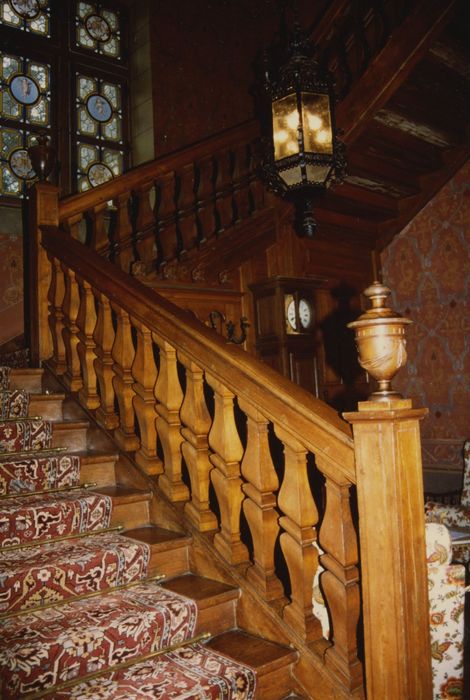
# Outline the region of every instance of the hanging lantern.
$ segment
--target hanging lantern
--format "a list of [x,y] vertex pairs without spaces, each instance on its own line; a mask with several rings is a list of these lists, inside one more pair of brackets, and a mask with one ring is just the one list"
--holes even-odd
[[274,77],[272,68],[266,67],[263,89],[264,105],[262,177],[269,189],[293,202],[296,207],[297,232],[301,235],[313,237],[316,227],[313,211],[314,201],[317,194],[344,178],[346,164],[344,156],[344,145],[338,140],[334,117],[334,89],[331,73],[322,73],[317,62],[309,57],[308,43],[302,36],[297,22],[294,26],[294,32],[287,49],[288,59]]

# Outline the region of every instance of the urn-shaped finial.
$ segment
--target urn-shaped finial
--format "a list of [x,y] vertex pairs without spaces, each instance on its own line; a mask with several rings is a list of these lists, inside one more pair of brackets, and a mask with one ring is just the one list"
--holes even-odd
[[36,137],[36,144],[29,147],[28,152],[33,169],[41,182],[45,182],[55,166],[55,150],[50,144],[49,137],[45,131],[40,131]]
[[369,398],[376,401],[381,400],[385,401],[394,398],[401,398],[400,394],[392,390],[391,381],[397,372],[406,362],[407,357],[406,353],[405,326],[412,321],[401,316],[386,305],[386,301],[391,292],[389,288],[376,281],[365,290],[364,294],[371,302],[371,307],[355,321],[348,324],[348,327],[354,329],[360,364],[378,383],[378,389]]

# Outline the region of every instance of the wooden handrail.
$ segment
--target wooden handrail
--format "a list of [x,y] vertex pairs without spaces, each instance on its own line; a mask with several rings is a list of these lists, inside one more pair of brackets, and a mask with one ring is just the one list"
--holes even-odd
[[196,161],[206,156],[212,155],[222,148],[229,148],[240,143],[248,143],[258,135],[259,127],[257,121],[251,120],[195,144],[191,144],[179,150],[143,164],[128,171],[119,177],[88,191],[62,198],[59,205],[59,220],[62,221],[83,213],[83,212],[126,193],[130,192],[136,187],[146,182],[154,180],[182,167],[186,163]]
[[298,386],[294,385],[278,373],[233,345],[227,344],[188,313],[173,304],[71,238],[64,246],[63,235],[54,227],[43,227],[43,245],[48,253],[56,257],[111,301],[117,303],[128,313],[173,343],[224,383],[236,394],[256,402],[267,417],[273,418],[281,412],[285,423],[292,435],[298,437],[313,453],[320,452],[351,483],[355,483],[354,454],[350,428],[333,409]]

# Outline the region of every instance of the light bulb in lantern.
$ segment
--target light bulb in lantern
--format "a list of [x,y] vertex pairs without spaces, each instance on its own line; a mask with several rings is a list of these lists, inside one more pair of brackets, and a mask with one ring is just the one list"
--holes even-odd
[[308,117],[308,124],[310,129],[314,131],[317,131],[321,129],[323,125],[323,121],[318,115],[314,114],[309,114]]
[[330,139],[330,135],[328,130],[323,129],[323,130],[318,131],[316,135],[315,136],[316,141],[321,144],[323,144],[327,143]]
[[289,128],[293,130],[298,128],[299,121],[298,111],[293,111],[286,117],[286,121]]

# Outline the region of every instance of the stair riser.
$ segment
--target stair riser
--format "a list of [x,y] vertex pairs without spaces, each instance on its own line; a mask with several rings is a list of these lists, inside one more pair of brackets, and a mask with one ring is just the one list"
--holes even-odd
[[87,428],[70,426],[65,423],[61,424],[54,424],[53,428],[52,443],[52,447],[67,447],[69,451],[84,451],[87,447]]
[[148,501],[140,501],[129,503],[120,504],[113,500],[113,508],[111,520],[111,526],[118,525],[122,525],[124,528],[129,529],[147,525],[149,522],[149,505]]
[[189,548],[186,546],[173,549],[169,548],[166,550],[155,552],[151,546],[149,566],[149,571],[156,574],[161,574],[167,577],[172,577],[182,575],[188,573],[190,569],[189,564]]
[[60,397],[41,395],[31,395],[30,398],[28,416],[40,416],[45,419],[55,421],[63,421],[62,398]]
[[213,635],[224,633],[236,627],[236,601],[232,600],[223,602],[219,604],[213,605],[207,608],[198,610],[198,617],[196,629],[196,633],[200,633],[209,632]]
[[23,389],[29,392],[39,394],[42,390],[43,371],[38,369],[16,369],[11,371],[9,387],[11,390],[18,389]]
[[264,674],[257,673],[257,689],[255,695],[255,700],[283,700],[290,692],[295,684],[291,674],[291,666],[290,665],[278,669],[272,672]]
[[115,460],[113,459],[107,462],[94,462],[90,461],[88,462],[82,461],[81,470],[81,482],[94,482],[99,486],[103,486],[115,483]]

